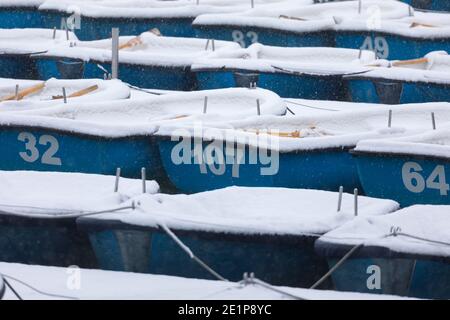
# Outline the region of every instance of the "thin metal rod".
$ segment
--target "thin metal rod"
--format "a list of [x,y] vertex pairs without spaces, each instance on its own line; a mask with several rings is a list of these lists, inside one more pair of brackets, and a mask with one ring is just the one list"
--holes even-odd
[[354,215],[357,216],[358,216],[358,188],[355,188],[354,191]]
[[340,186],[339,189],[338,203],[337,212],[340,212],[341,210],[342,203],[343,191],[343,186]]
[[117,193],[119,189],[119,183],[121,172],[121,168],[117,168],[116,171],[116,176],[115,183],[114,192]]
[[63,95],[63,99],[64,103],[67,103],[67,96],[65,87],[63,87],[62,90]]
[[15,100],[19,100],[19,84],[16,84],[15,89]]
[[251,7],[253,10],[254,6],[254,0],[251,0]]
[[436,129],[435,113],[434,112],[431,112],[432,124],[433,130],[437,130]]
[[19,300],[23,300],[23,299],[18,293],[4,277],[3,276],[3,280],[7,288],[8,287],[18,299]]
[[118,79],[119,75],[119,28],[112,28],[111,34],[112,36],[112,56],[111,65],[112,75],[112,79]]
[[210,40],[211,39],[207,39],[206,46],[205,47],[205,51],[207,51],[209,46]]
[[392,122],[392,110],[389,110],[388,117],[388,127],[391,128]]
[[55,26],[53,29],[53,34],[52,38],[55,39],[56,39],[56,35],[57,29]]
[[203,114],[206,114],[207,112],[208,101],[208,97],[206,96],[205,95],[204,99]]
[[363,1],[359,0],[358,5],[358,13],[361,14],[362,12],[362,2]]
[[214,53],[215,49],[215,41],[213,38],[211,42],[212,44],[212,50]]
[[258,99],[256,100],[257,108],[257,115],[260,116],[261,114],[260,104],[260,100]]
[[142,187],[142,191],[145,195],[146,191],[146,168],[143,167],[141,170]]

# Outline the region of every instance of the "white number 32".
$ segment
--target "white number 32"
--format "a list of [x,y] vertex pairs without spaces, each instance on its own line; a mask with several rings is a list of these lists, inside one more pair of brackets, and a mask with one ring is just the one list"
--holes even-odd
[[19,153],[20,156],[24,161],[32,163],[37,161],[40,157],[40,153],[38,148],[36,147],[36,143],[43,146],[48,146],[47,150],[43,154],[41,159],[41,163],[44,164],[62,166],[61,158],[55,156],[59,149],[59,145],[58,140],[54,137],[50,135],[41,135],[38,141],[34,135],[28,132],[21,132],[18,136],[18,141],[24,142],[25,146],[25,151]]

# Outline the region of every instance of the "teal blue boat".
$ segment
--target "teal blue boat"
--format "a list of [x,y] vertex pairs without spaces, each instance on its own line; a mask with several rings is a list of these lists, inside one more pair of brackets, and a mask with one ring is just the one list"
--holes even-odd
[[317,254],[327,259],[331,268],[347,253],[354,248],[354,252],[332,273],[332,278],[335,288],[340,291],[351,291],[415,297],[429,299],[450,299],[450,289],[448,285],[450,279],[450,239],[448,235],[449,221],[448,216],[449,206],[416,205],[388,215],[356,219],[326,234],[317,240],[315,246]]
[[[254,272],[259,278],[272,284],[300,287],[309,287],[324,274],[324,261],[314,255],[314,241],[321,234],[353,218],[353,195],[344,193],[341,212],[336,212],[338,193],[311,190],[264,188],[249,188],[231,187],[224,189],[190,195],[168,195],[140,196],[133,199],[137,206],[134,211],[128,210],[122,213],[81,217],[77,220],[78,228],[88,234],[102,269],[182,276],[191,278],[212,279],[216,277],[191,259],[194,255],[209,266],[222,277],[234,281],[241,280],[244,272]],[[360,215],[376,215],[389,213],[399,206],[393,201],[360,197]],[[327,282],[322,288],[331,288]]]
[[0,28],[44,28],[44,23],[41,14],[38,10],[39,5],[45,1],[43,0],[15,0],[13,1],[3,1],[0,5]]

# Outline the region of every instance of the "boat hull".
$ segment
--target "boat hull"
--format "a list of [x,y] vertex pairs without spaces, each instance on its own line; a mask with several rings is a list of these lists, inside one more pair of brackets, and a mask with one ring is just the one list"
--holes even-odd
[[12,215],[0,214],[0,261],[9,262],[41,265],[62,266],[67,267],[73,265],[88,268],[92,268],[97,267],[96,259],[87,236],[77,231],[75,218],[53,219],[48,219],[29,217],[21,217]]
[[417,9],[427,10],[440,11],[446,11],[446,12],[450,11],[450,4],[448,1],[444,0],[401,0],[404,2],[408,4]]
[[163,179],[158,149],[153,137],[148,135],[119,138],[112,138],[68,132],[47,128],[3,126],[0,131],[0,147],[2,158],[0,165],[0,170],[24,170],[91,173],[110,175],[114,175],[117,168],[121,168],[122,176],[132,178],[141,178],[141,167],[147,168],[147,179]]
[[0,78],[23,79],[28,79],[32,80],[37,79],[37,74],[35,65],[33,60],[28,55],[14,54],[0,54]]
[[334,42],[333,33],[328,31],[323,31],[299,33],[290,32],[268,28],[233,26],[219,26],[193,25],[195,32],[197,38],[224,40],[237,42],[243,47],[247,47],[254,43],[260,43],[266,45],[288,47],[334,47]]
[[[168,90],[190,91],[196,89],[197,85],[195,77],[190,70],[190,66],[174,67],[152,66],[135,64],[121,63],[119,66],[119,78],[124,82],[138,87]],[[61,79],[68,78],[73,79],[86,78],[88,79],[95,78],[105,79],[105,72],[96,65],[101,64],[107,71],[111,71],[110,63],[99,62],[95,61],[84,62],[80,60],[54,57],[48,58],[41,57],[36,59],[36,67],[40,80],[47,80],[54,77]],[[78,67],[73,69],[70,67],[78,62]],[[70,70],[65,69],[68,65]],[[65,62],[62,66],[61,62]]]
[[[256,277],[275,285],[285,285],[299,287],[306,287],[310,286],[323,275],[327,265],[314,254],[314,238],[287,236],[252,235],[178,230],[172,230],[184,244],[190,248],[193,253],[221,275],[231,281],[241,281],[245,272],[254,272]],[[79,228],[88,234],[99,262],[102,269],[156,274],[205,279],[216,279],[211,274],[201,267],[192,259],[162,230],[148,227],[139,227],[127,225],[116,221],[110,221],[82,218],[77,221]],[[330,284],[326,283],[323,288],[329,288]]]
[[[258,87],[270,90],[276,93],[280,96],[288,98],[316,99],[321,100],[348,100],[347,91],[344,82],[340,76],[324,75],[322,76],[316,75],[277,73],[259,73],[257,84]],[[199,88],[205,90],[243,86],[236,80],[236,73],[246,73],[255,74],[251,71],[232,70],[228,71],[214,70],[200,70],[195,72]]]
[[[450,299],[450,289],[447,285],[450,281],[450,260],[443,258],[397,253],[385,248],[371,247],[363,247],[352,257],[343,263],[331,276],[336,290],[396,295],[430,299]],[[319,241],[315,242],[318,254],[327,258],[331,269],[352,247]],[[379,283],[374,279],[379,276]]]
[[[194,161],[178,164],[179,162],[173,160],[173,153],[177,148],[179,142],[164,138],[159,140],[159,148],[162,162],[169,179],[178,190],[184,193],[193,193],[217,189],[235,185],[253,187],[278,187],[314,189],[336,191],[342,185],[346,191],[355,188],[360,188],[360,184],[355,161],[346,149],[336,149],[314,150],[302,152],[294,152],[275,154],[269,154],[268,158],[252,163],[248,160],[244,163],[236,161],[216,162],[217,158],[212,162],[200,164]],[[249,159],[255,156],[261,151],[247,146],[243,149],[244,159]],[[221,159],[228,152],[222,144],[222,149],[217,151]],[[207,150],[207,143],[202,143],[203,150]],[[268,159],[273,159],[270,164]],[[197,146],[202,142],[196,142]]]
[[40,13],[36,7],[0,7],[0,28],[6,28],[10,29],[17,28],[40,28],[44,27],[42,17]]
[[[194,37],[194,31],[191,24],[194,18],[190,17],[186,18],[180,17],[133,18],[129,17],[117,18],[110,17],[106,18],[97,17],[97,18],[83,16],[79,17],[80,28],[73,30],[80,40],[84,41],[99,40],[111,37],[111,28],[119,28],[121,36],[135,36],[154,28],[160,30],[161,34],[165,36],[182,37]],[[64,19],[69,18],[69,14],[62,12],[50,10],[41,10],[41,14],[43,18],[44,25],[48,28],[52,28],[56,27],[59,29],[64,23]]]
[[361,182],[365,193],[370,197],[391,199],[399,202],[402,207],[418,204],[425,204],[446,205],[450,204],[447,181],[450,181],[450,160],[443,158],[434,158],[430,156],[422,156],[360,152],[352,152],[356,158],[359,176]]
[[392,104],[423,103],[432,102],[450,102],[450,85],[445,84],[418,82],[407,82],[385,79],[365,78],[361,77],[353,78],[347,78],[349,94],[353,102]]

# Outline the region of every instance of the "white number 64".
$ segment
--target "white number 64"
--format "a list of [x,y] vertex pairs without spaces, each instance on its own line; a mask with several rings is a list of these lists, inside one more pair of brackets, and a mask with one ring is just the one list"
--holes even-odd
[[445,167],[442,165],[437,165],[428,178],[425,180],[421,173],[423,170],[419,163],[413,162],[406,162],[402,168],[402,179],[405,187],[411,192],[415,193],[419,193],[424,192],[425,188],[439,190],[441,196],[447,196],[448,192],[450,189],[450,185],[446,183]]

